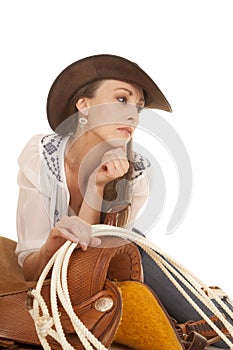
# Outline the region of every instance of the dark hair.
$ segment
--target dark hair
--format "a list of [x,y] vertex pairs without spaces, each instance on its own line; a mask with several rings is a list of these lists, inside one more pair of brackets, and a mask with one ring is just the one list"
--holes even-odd
[[104,198],[104,203],[101,214],[100,223],[110,224],[121,227],[125,226],[128,222],[129,216],[130,215],[132,198],[133,195],[131,186],[132,182],[133,163],[133,159],[132,140],[127,145],[127,158],[129,162],[129,168],[127,172],[123,176],[111,181],[105,185],[103,200]]
[[78,125],[79,117],[79,113],[76,107],[76,104],[78,100],[82,97],[86,97],[91,98],[95,96],[96,91],[101,84],[103,80],[98,80],[83,87],[75,93],[67,103],[68,117],[56,128],[55,132],[60,135],[74,135],[76,132]]
[[[121,227],[126,225],[128,221],[130,212],[131,200],[131,184],[133,165],[133,159],[132,142],[130,141],[127,146],[127,155],[129,162],[129,168],[127,172],[123,176],[112,181],[106,184],[104,190],[103,201],[103,205],[101,211],[100,219],[100,223],[113,224]],[[72,98],[69,102],[69,112],[72,113],[76,108],[76,104],[78,100],[82,97],[86,97],[91,98],[95,96],[97,90],[100,86],[103,80],[99,80],[85,86],[78,91]],[[64,135],[73,134],[76,132],[78,125],[78,112],[71,114],[71,117],[67,118],[62,124],[58,131],[59,133]]]

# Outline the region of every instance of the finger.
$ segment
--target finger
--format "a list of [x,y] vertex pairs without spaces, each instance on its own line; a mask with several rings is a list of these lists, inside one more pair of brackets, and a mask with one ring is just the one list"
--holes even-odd
[[[111,174],[114,174],[114,178],[117,178],[123,176],[128,171],[129,167],[129,163],[127,161],[123,161],[119,159],[117,159],[112,161],[112,165],[110,163],[110,166],[109,170]],[[111,167],[112,166],[112,169]]]
[[71,219],[67,216],[63,216],[56,224],[55,226],[59,228],[60,227],[67,226],[70,220]]
[[67,229],[69,232],[73,232],[72,228],[74,225],[74,220],[73,222],[72,217],[71,217],[66,216],[62,217],[60,221],[57,223],[56,223],[55,227],[60,230],[63,228]]
[[121,163],[112,161],[108,163],[101,169],[99,174],[101,175],[110,181],[122,176],[123,175],[127,172],[127,169],[123,169]]
[[129,167],[129,162],[125,159],[117,158],[119,159],[113,160],[113,162],[114,166],[117,172],[118,171],[120,174],[121,177],[123,175],[128,171]]
[[97,237],[92,237],[89,244],[90,247],[96,247],[100,245],[101,243],[101,239]]
[[115,171],[117,170],[114,165],[113,161],[111,161],[101,166],[101,173],[106,177],[110,179],[112,179],[116,177],[115,175]]
[[121,168],[125,173],[128,170],[129,164],[128,160],[126,156],[126,155],[122,149],[117,149],[115,153],[115,157],[112,158],[112,160],[116,169]]
[[67,240],[68,240],[74,243],[79,243],[79,238],[68,231],[68,230],[64,228],[60,228],[58,229],[61,234],[61,236]]
[[77,216],[73,216],[69,217],[65,216],[66,217],[62,217],[62,219],[54,226],[59,230],[60,230],[64,228],[68,231],[73,234],[79,233],[84,231],[86,232],[90,231],[91,233],[91,225],[82,220],[78,217]]
[[103,157],[102,158],[102,162],[104,163],[112,160],[113,159],[122,158],[126,158],[126,149],[125,147],[122,147],[118,148],[112,149],[106,152],[105,153]]
[[82,250],[85,251],[87,250],[88,245],[84,242],[79,242],[79,244]]

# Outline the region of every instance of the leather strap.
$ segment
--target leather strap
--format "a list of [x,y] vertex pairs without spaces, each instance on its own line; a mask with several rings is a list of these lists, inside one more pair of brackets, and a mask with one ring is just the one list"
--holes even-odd
[[[216,336],[216,333],[205,320],[202,319],[202,320],[196,322],[188,323],[186,327],[188,334],[193,331],[201,334],[204,336],[208,339],[209,339]],[[210,318],[216,326],[225,334],[228,335],[228,332],[221,321],[215,316],[214,316]]]
[[[175,326],[179,335],[185,337],[185,335],[188,336],[193,333],[199,334],[207,339],[208,344],[213,344],[220,340],[220,338],[207,322],[203,319],[200,320],[195,322],[191,320],[190,320],[185,323],[181,324],[175,323]],[[209,318],[211,319],[211,320],[225,335],[230,337],[229,333],[223,324],[219,319],[217,316],[213,316]]]
[[181,340],[183,345],[186,350],[200,350],[205,349],[205,348],[207,344],[207,339],[200,334],[199,334],[195,332],[191,332],[188,334],[185,327],[185,324],[177,324],[175,320],[173,319],[172,319],[175,324],[175,327],[178,334]]
[[187,348],[187,350],[200,350],[205,349],[205,348],[207,344],[207,339],[201,335],[195,332],[191,332],[186,338],[185,342],[183,342],[183,345],[189,346]]

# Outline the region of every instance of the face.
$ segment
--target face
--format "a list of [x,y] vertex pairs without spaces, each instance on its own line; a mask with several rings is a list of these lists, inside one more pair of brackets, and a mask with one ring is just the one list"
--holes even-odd
[[134,85],[125,82],[114,80],[104,80],[97,89],[94,97],[90,98],[84,97],[79,100],[76,105],[78,110],[87,118],[88,122],[83,131],[91,133],[101,141],[121,140],[127,143],[132,137],[135,129],[138,123],[138,115],[140,111],[144,106],[145,103],[142,89]]

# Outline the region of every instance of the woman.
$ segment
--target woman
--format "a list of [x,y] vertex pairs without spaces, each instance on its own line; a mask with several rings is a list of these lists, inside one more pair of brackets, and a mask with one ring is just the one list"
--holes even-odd
[[[139,211],[145,202],[148,192],[147,176],[135,160],[132,150],[132,138],[138,122],[138,114],[142,108],[154,108],[171,111],[170,105],[158,87],[144,71],[134,63],[120,57],[111,55],[96,55],[77,61],[62,71],[53,84],[48,95],[47,108],[48,121],[55,133],[50,135],[36,135],[27,144],[19,159],[20,169],[18,179],[20,188],[17,217],[18,241],[16,252],[19,263],[22,267],[27,280],[37,280],[49,259],[66,240],[79,243],[81,249],[86,250],[88,246],[99,246],[100,240],[91,236],[91,225],[101,223],[123,226],[131,229]],[[199,315],[176,289],[147,254],[142,253],[142,259],[145,281],[157,294],[170,315],[176,318],[178,322],[201,319]],[[210,313],[204,306],[200,305],[208,315]],[[193,299],[197,298],[189,292]]]
[[26,146],[19,159],[20,170],[18,180],[20,188],[17,217],[18,243],[16,251],[19,263],[23,268],[26,280],[36,280],[51,257],[66,240],[79,243],[81,248],[85,250],[89,246],[95,246],[101,243],[99,239],[91,237],[91,224],[110,223],[107,212],[119,212],[115,217],[115,224],[131,228],[134,220],[147,197],[147,180],[145,175],[134,168],[133,156],[131,147],[133,134],[138,122],[138,112],[145,107],[153,107],[171,111],[171,107],[160,90],[147,74],[134,63],[120,57],[109,55],[96,55],[74,63],[63,71],[54,82],[49,93],[47,104],[48,121],[56,134],[44,136],[34,136]]

